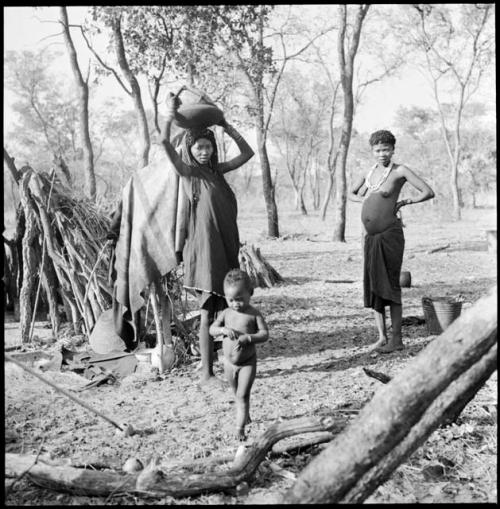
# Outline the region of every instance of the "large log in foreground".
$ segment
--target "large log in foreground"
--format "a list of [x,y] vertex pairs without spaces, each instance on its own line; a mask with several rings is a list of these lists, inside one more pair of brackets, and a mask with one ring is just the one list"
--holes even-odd
[[343,433],[335,438],[301,473],[296,482],[283,498],[284,503],[325,503],[362,502],[445,420],[455,413],[464,400],[470,400],[496,368],[497,318],[497,290],[496,285],[486,297],[480,299],[437,338],[432,342],[400,373],[380,389]]
[[91,496],[106,496],[132,493],[137,495],[182,497],[198,495],[203,493],[230,490],[251,477],[276,442],[285,438],[304,433],[328,432],[337,433],[345,427],[345,418],[338,419],[332,416],[299,418],[274,423],[249,447],[234,466],[221,472],[210,472],[206,470],[199,473],[192,473],[185,469],[163,469],[152,464],[139,473],[129,474],[112,470],[98,471],[72,467],[68,465],[42,459],[35,462],[36,457],[32,455],[22,455],[9,453],[5,454],[5,477],[16,477],[24,474],[36,484],[45,488],[68,492],[73,494]]

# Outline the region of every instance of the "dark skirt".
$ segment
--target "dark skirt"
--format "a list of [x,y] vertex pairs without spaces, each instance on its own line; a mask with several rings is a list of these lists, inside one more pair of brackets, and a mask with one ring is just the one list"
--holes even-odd
[[364,241],[364,307],[372,308],[379,312],[383,312],[385,307],[392,303],[401,304],[401,296],[400,277],[405,241],[401,222],[399,218],[395,223],[381,233],[366,235]]

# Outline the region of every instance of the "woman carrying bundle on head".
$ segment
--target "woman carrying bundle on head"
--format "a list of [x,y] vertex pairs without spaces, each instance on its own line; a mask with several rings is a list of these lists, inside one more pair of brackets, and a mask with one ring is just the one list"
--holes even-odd
[[222,118],[218,123],[235,142],[241,154],[226,162],[218,162],[216,141],[213,131],[207,128],[194,128],[186,129],[181,144],[181,154],[179,155],[170,141],[171,126],[181,101],[171,93],[167,101],[167,118],[162,137],[162,143],[170,160],[180,177],[189,201],[189,221],[186,240],[183,250],[184,272],[184,286],[196,290],[199,294],[201,313],[199,336],[202,365],[201,382],[221,385],[221,381],[213,375],[213,340],[209,334],[209,327],[218,312],[227,307],[224,297],[223,282],[225,275],[230,269],[239,268],[238,256],[240,244],[237,222],[237,204],[235,195],[223,175],[240,167],[254,155],[253,150],[237,131]]

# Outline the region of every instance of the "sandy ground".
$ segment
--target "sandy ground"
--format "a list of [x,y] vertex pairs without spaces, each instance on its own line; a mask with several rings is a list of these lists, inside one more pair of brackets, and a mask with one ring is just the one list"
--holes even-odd
[[[388,355],[375,355],[369,350],[377,335],[370,310],[362,308],[362,283],[359,215],[355,212],[348,223],[346,243],[330,242],[329,225],[314,217],[303,217],[294,212],[281,222],[284,240],[265,240],[263,214],[240,214],[241,239],[256,244],[287,282],[270,289],[256,289],[253,302],[265,316],[271,332],[271,341],[258,347],[258,371],[251,398],[252,423],[249,428],[249,443],[277,420],[314,414],[322,408],[345,404],[360,405],[382,386],[379,381],[366,377],[363,366],[394,376],[436,336],[428,336],[425,324],[403,327],[405,350]],[[53,457],[87,464],[99,461],[117,469],[131,456],[147,462],[152,455],[158,455],[163,463],[234,454],[239,444],[233,440],[234,404],[230,391],[207,392],[198,388],[194,362],[160,377],[147,364],[117,385],[105,385],[78,394],[93,406],[107,410],[119,421],[132,423],[136,429],[151,429],[152,433],[144,436],[118,437],[111,425],[47,387],[11,363],[5,364],[5,425],[10,437],[6,445],[7,452],[50,453]],[[369,503],[497,502],[497,417],[497,378],[496,371],[467,407],[455,426],[438,430],[367,499]],[[462,295],[468,307],[497,282],[496,254],[488,251],[483,229],[497,224],[495,209],[468,211],[464,220],[456,224],[417,212],[405,214],[406,249],[403,268],[412,272],[412,288],[403,289],[403,316],[423,316],[422,296]],[[247,489],[237,493],[218,493],[189,498],[140,499],[131,495],[108,498],[74,496],[38,488],[26,479],[20,480],[5,498],[8,505],[183,504],[273,504],[294,482],[278,475],[264,461]],[[317,452],[277,458],[274,462],[297,475]],[[66,388],[82,385],[82,379],[72,372],[49,372],[46,376]],[[6,323],[6,343],[15,341],[18,334],[17,324]],[[431,254],[425,252],[448,243],[450,248]],[[222,377],[222,362],[215,363],[216,373]],[[445,466],[439,474],[431,473],[434,465]],[[354,281],[350,283],[333,283],[338,279]]]

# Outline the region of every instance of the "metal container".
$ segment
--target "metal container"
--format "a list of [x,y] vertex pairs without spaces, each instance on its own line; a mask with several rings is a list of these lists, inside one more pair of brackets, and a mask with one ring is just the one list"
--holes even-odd
[[429,335],[439,335],[461,314],[462,302],[452,297],[422,297],[422,304],[427,330]]

